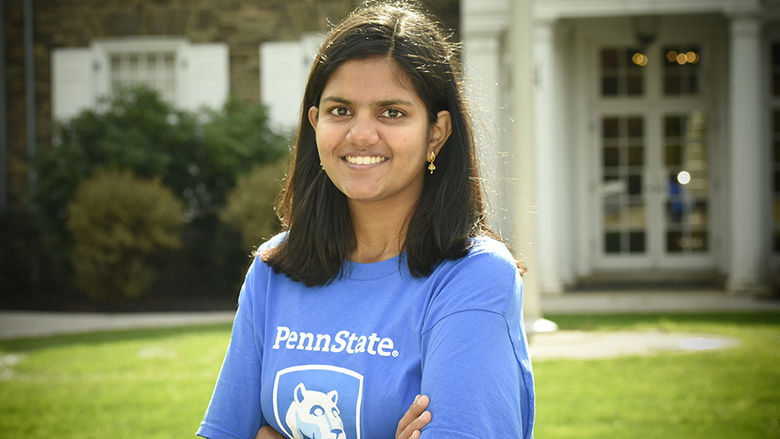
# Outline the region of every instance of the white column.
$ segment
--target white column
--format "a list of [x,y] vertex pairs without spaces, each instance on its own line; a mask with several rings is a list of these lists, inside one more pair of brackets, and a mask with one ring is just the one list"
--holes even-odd
[[508,217],[499,192],[500,180],[504,175],[501,158],[506,152],[504,141],[501,112],[501,48],[500,39],[502,35],[495,30],[491,32],[482,31],[473,33],[464,42],[464,71],[469,84],[467,88],[469,100],[472,104],[473,116],[476,122],[474,126],[481,175],[487,198],[488,220],[491,227],[501,235],[509,231]]
[[511,110],[513,123],[510,130],[512,147],[511,162],[512,174],[516,179],[516,184],[513,189],[513,202],[511,206],[515,223],[513,227],[515,233],[514,246],[531,270],[524,276],[525,296],[524,310],[527,321],[526,326],[531,332],[544,332],[556,328],[554,324],[542,318],[541,294],[539,286],[537,231],[535,176],[536,167],[535,162],[534,132],[533,81],[532,59],[531,0],[517,0],[512,3],[511,20],[513,24],[510,28],[508,49],[511,64]]
[[727,286],[728,290],[736,292],[762,290],[765,286],[765,270],[762,212],[766,210],[762,202],[764,191],[760,170],[764,169],[761,157],[762,121],[761,106],[761,64],[760,23],[756,16],[733,16],[730,25],[730,107],[730,136],[729,140],[730,184],[730,262]]
[[558,242],[559,226],[560,173],[557,160],[559,146],[557,130],[556,100],[554,31],[553,22],[543,22],[534,24],[533,56],[536,77],[534,94],[536,169],[536,198],[538,209],[538,266],[534,268],[539,272],[540,288],[543,293],[560,293],[563,289],[560,279],[558,254],[560,246]]

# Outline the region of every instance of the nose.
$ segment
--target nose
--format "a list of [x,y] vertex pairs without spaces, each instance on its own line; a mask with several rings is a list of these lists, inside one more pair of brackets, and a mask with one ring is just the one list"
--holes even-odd
[[367,146],[375,144],[378,140],[378,134],[374,125],[374,120],[366,113],[365,113],[354,118],[354,121],[347,135],[347,140],[355,146]]
[[337,438],[343,433],[343,430],[341,429],[335,428],[330,431],[333,435],[334,433],[334,437]]

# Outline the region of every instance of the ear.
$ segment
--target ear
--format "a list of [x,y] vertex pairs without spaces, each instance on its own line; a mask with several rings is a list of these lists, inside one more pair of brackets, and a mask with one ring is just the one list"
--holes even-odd
[[316,132],[318,117],[318,108],[315,106],[311,106],[308,111],[308,117],[309,121],[312,126],[312,127]]
[[304,396],[303,392],[306,390],[304,385],[305,384],[302,383],[298,384],[294,390],[294,400],[299,403],[304,400]]
[[437,118],[431,127],[429,138],[429,142],[428,149],[437,155],[452,133],[451,118],[450,112],[445,110],[437,112]]
[[338,396],[336,389],[327,393],[328,398],[335,404],[337,404]]

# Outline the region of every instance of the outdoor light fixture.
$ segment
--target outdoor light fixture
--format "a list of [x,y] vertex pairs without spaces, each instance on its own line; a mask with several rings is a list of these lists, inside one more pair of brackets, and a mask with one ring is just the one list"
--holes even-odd
[[647,15],[645,16],[637,16],[631,17],[631,26],[636,40],[642,50],[645,51],[657,39],[660,25],[660,17],[653,15]]
[[635,16],[630,18],[631,24],[635,39],[639,45],[640,51],[635,53],[632,57],[632,62],[636,65],[642,67],[646,66],[650,60],[647,55],[649,46],[655,41],[658,35],[658,30],[660,23],[660,19],[658,16],[649,15],[645,16]]

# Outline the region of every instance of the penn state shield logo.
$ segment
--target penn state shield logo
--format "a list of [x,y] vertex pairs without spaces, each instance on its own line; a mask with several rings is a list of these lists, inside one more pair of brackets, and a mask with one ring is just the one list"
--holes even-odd
[[363,376],[351,370],[331,365],[304,365],[286,368],[277,372],[273,390],[274,415],[281,432],[291,439],[360,439],[360,419],[363,384]]

